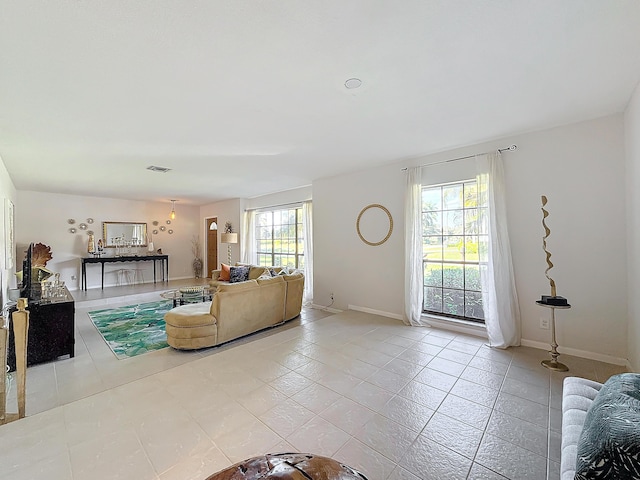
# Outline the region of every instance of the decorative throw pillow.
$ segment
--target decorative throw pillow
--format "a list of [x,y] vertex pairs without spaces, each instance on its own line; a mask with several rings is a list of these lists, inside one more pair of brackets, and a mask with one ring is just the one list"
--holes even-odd
[[230,267],[230,278],[229,283],[237,283],[249,280],[249,275],[250,267],[244,266],[236,266],[234,267]]
[[279,275],[288,275],[289,272],[288,267],[282,267],[282,269],[279,273]]
[[221,264],[221,269],[219,277],[220,282],[221,281],[230,281],[230,266],[225,264]]
[[266,271],[265,267],[255,266],[249,266],[249,279],[256,279]]
[[578,444],[575,480],[600,479],[632,480],[640,478],[640,427],[640,374],[626,373],[613,376],[604,384],[587,412]]
[[273,269],[275,268],[270,267],[268,270],[268,271],[272,278],[273,277],[277,276],[279,274]]

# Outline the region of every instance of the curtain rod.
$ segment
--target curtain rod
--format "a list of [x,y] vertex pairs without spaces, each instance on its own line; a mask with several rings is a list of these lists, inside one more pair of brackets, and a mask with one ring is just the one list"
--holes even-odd
[[[419,165],[420,167],[436,165],[453,162],[466,159],[472,158],[478,155],[486,154],[491,152],[484,152],[484,153],[469,155],[461,157],[440,161],[426,164]],[[514,151],[518,148],[516,144],[513,144],[507,147],[496,150],[501,153],[501,152],[506,151]],[[405,167],[400,170],[406,171],[409,167]]]
[[262,206],[260,207],[250,208],[246,208],[245,211],[256,211],[265,209],[267,210],[272,208],[283,207],[294,207],[303,206],[304,203],[309,202],[311,201],[309,200],[303,200],[305,201],[292,202],[280,204]]

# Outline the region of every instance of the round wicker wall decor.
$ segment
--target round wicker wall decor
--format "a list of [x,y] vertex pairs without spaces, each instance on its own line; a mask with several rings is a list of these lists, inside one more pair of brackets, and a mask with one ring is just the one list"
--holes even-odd
[[[381,245],[387,241],[390,237],[392,233],[393,229],[393,219],[391,214],[387,208],[379,204],[370,204],[362,209],[357,218],[356,227],[358,235],[363,242],[368,245],[373,246],[377,246]],[[378,241],[372,241],[368,240],[363,236],[360,225],[361,220],[364,213],[368,210],[374,208],[380,209],[388,216],[389,225],[388,230],[386,236],[382,240]]]

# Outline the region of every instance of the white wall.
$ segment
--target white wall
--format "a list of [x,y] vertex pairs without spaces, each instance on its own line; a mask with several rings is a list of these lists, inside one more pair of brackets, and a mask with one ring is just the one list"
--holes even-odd
[[[153,236],[154,249],[161,248],[163,253],[169,255],[169,274],[171,279],[193,278],[191,243],[193,236],[198,235],[199,213],[198,207],[176,204],[176,218],[166,225],[171,208],[171,203],[149,202],[26,191],[18,191],[16,209],[16,243],[22,248],[19,257],[30,242],[47,244],[51,249],[53,258],[47,265],[48,269],[61,274],[61,278],[71,290],[80,288],[80,258],[87,255],[87,233],[76,227],[90,218],[95,220],[88,230],[94,230],[97,239],[102,237],[102,221],[117,221],[146,222],[149,234],[162,224],[167,227],[166,231]],[[87,288],[100,287],[100,265],[87,265]],[[105,286],[114,285],[117,280],[114,271],[124,266],[116,263],[105,265]],[[127,268],[143,268],[145,282],[153,281],[153,266],[151,262],[139,262],[134,265],[126,264]],[[77,233],[70,234],[67,219],[74,219]],[[107,255],[114,255],[114,249],[107,249]],[[158,227],[152,226],[153,221],[160,222]],[[175,232],[171,235],[167,233],[169,229]],[[158,263],[158,279],[161,272]]]
[[550,288],[544,274],[546,265],[542,247],[541,205],[540,195],[547,195],[549,202],[546,208],[550,212],[547,222],[552,232],[547,242],[554,266],[550,273],[558,288],[558,294],[567,297],[572,306],[571,310],[556,312],[558,341],[561,346],[594,353],[619,358],[627,358],[626,331],[627,316],[626,281],[626,234],[624,180],[624,134],[622,114],[516,137],[507,141],[518,144],[520,150],[505,155],[508,192],[509,223],[517,285],[521,309],[523,339],[540,342],[548,341],[549,332],[539,328],[539,318],[550,313],[533,302],[543,294],[549,294]]
[[[542,250],[541,195],[547,195],[551,235],[547,241],[555,266],[550,273],[558,287],[558,294],[568,298],[573,308],[557,314],[557,336],[561,351],[583,354],[605,360],[627,359],[627,311],[623,116],[617,115],[581,123],[507,138],[349,175],[314,181],[314,303],[327,305],[330,292],[335,292],[337,309],[353,305],[401,316],[403,311],[404,280],[403,213],[404,174],[399,167],[439,161],[491,150],[517,143],[518,151],[504,153],[509,223],[516,278],[522,316],[522,332],[525,343],[548,347],[551,332],[539,328],[539,319],[550,313],[534,303],[543,294],[549,294],[549,285],[544,275],[545,257]],[[371,203],[380,203],[390,210],[394,218],[394,232],[389,241],[380,247],[370,247],[360,241],[355,230],[355,221],[361,209]]]
[[638,250],[640,243],[640,83],[636,88],[625,113],[626,166],[627,218],[627,242],[628,264],[628,346],[629,358],[633,371],[640,371],[640,309],[637,304],[637,298],[640,291],[640,254]]
[[[345,309],[350,305],[371,309],[397,316],[401,314],[403,309],[404,276],[403,241],[404,217],[403,195],[404,177],[397,164],[354,174],[328,178],[313,183],[314,247],[314,303],[318,305],[330,305],[330,294],[334,293],[334,308]],[[372,246],[363,243],[357,235],[356,221],[362,209],[371,204],[380,204],[388,209],[393,219],[393,229],[391,237],[382,245]],[[371,232],[371,241],[378,241],[385,237],[384,232]],[[387,224],[383,219],[380,229],[384,231]]]
[[6,233],[5,227],[6,223],[5,214],[5,204],[6,200],[10,200],[15,206],[16,202],[16,189],[9,175],[1,158],[0,159],[0,233],[0,305],[3,305],[8,300],[7,291],[8,287],[15,288],[17,284],[15,277],[15,263],[16,254],[14,250],[13,254],[14,260],[14,266],[8,267],[5,263]]

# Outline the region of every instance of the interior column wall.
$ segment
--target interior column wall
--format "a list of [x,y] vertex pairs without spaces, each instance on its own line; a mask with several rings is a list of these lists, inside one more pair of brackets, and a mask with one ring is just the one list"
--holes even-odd
[[627,221],[628,291],[628,344],[629,360],[633,371],[640,371],[640,309],[637,303],[637,297],[640,290],[640,254],[638,250],[640,243],[640,83],[636,88],[625,113],[626,167]]
[[[0,284],[0,305],[4,305],[8,298],[7,293],[8,288],[14,288],[18,285],[14,274],[16,270],[15,265],[17,261],[15,248],[7,244],[9,237],[8,233],[7,202],[9,201],[15,205],[17,201],[17,193],[14,185],[1,158],[0,159],[0,203],[0,220]],[[9,265],[5,262],[6,252],[8,248],[11,252],[14,259],[13,265]],[[14,239],[15,237],[15,225],[14,227]]]

